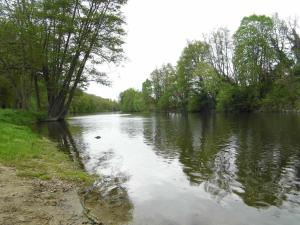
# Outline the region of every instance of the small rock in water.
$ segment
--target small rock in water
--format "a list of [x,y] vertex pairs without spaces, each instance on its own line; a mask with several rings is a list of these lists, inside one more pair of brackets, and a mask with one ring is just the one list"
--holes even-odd
[[99,139],[101,138],[101,136],[97,136],[94,138]]

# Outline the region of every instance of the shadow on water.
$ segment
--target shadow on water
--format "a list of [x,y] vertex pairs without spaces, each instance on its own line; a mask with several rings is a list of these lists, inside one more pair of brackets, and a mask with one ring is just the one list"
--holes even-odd
[[[124,174],[117,174],[117,176],[102,176],[90,187],[81,193],[85,207],[92,215],[97,217],[101,222],[107,225],[119,225],[129,223],[132,219],[132,215],[133,205],[130,200],[126,189],[123,184],[127,181],[128,177]],[[82,131],[80,127],[72,126],[70,127],[67,122],[51,122],[47,123],[38,123],[33,128],[36,132],[44,136],[57,143],[60,150],[61,150],[68,154],[77,165],[84,169],[84,162],[88,156],[84,154],[84,150],[85,144],[82,139]],[[99,163],[105,164],[105,160],[110,158],[103,158]]]
[[79,150],[78,152],[77,146],[73,138],[66,122],[62,121],[60,122],[47,122],[37,123],[34,128],[35,131],[40,134],[48,138],[58,144],[59,149],[63,151],[69,155],[73,161],[77,164],[82,168],[84,168],[84,166],[80,157]]
[[257,207],[282,206],[284,202],[300,206],[300,144],[299,140],[300,126],[300,117],[296,115],[241,115],[237,117],[228,115],[203,115],[195,114],[185,115],[172,113],[165,115],[156,115],[149,121],[144,121],[144,139],[147,144],[152,145],[156,154],[168,160],[178,158],[191,185],[203,185],[206,192],[210,193],[217,199],[221,199],[230,194],[237,194],[248,206]]

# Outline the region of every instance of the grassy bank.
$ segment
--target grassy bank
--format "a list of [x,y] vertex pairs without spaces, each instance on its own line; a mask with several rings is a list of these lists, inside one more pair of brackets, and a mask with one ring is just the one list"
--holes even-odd
[[56,144],[34,133],[30,128],[30,124],[35,123],[39,115],[33,113],[22,111],[4,110],[0,110],[0,164],[6,166],[15,167],[19,176],[52,180],[58,179],[85,185],[91,184],[93,181],[93,177],[89,175],[76,165],[69,157],[69,156],[57,149]]

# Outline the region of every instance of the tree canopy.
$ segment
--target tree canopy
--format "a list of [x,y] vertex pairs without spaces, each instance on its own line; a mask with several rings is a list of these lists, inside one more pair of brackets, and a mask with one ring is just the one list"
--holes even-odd
[[150,75],[150,79],[145,80],[141,94],[145,96],[144,100],[149,107],[142,108],[148,110],[164,110],[203,111],[213,110],[230,111],[275,110],[290,109],[300,109],[300,92],[295,90],[300,87],[300,67],[299,59],[300,39],[297,30],[297,22],[283,20],[276,14],[272,17],[261,15],[251,15],[243,18],[237,30],[231,35],[229,30],[225,28],[219,28],[204,36],[203,40],[189,41],[184,49],[175,66],[168,64],[155,69]]
[[63,119],[67,113],[73,99],[76,89],[83,87],[88,81],[94,81],[104,84],[108,84],[106,75],[97,70],[97,65],[105,62],[116,63],[122,58],[122,48],[124,32],[123,26],[125,22],[121,12],[121,7],[126,4],[126,0],[61,0],[57,1],[47,0],[20,0],[6,1],[2,0],[0,4],[0,43],[1,47],[0,64],[0,74],[14,87],[21,108],[28,108],[27,102],[33,89],[35,91],[37,106],[40,107],[40,87],[47,93],[47,103],[48,119],[53,120]]

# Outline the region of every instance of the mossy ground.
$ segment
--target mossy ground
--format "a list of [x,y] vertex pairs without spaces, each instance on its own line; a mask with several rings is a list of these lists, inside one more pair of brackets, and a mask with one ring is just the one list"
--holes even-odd
[[30,129],[29,125],[36,122],[38,115],[27,111],[4,110],[0,110],[0,163],[5,166],[15,167],[19,176],[44,179],[49,180],[53,180],[57,179],[62,180],[79,183],[85,185],[91,184],[93,182],[94,178],[78,167],[76,163],[72,161],[68,155],[60,151],[53,142],[36,134]]

